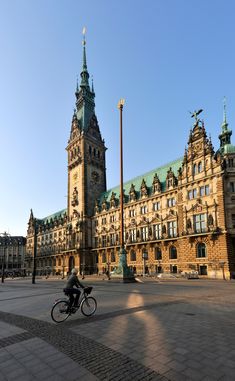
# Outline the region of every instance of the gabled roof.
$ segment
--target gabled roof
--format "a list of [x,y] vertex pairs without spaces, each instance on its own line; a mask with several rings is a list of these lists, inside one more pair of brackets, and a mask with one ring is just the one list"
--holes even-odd
[[[171,168],[176,177],[178,175],[177,170],[182,166],[183,158],[180,158],[176,160],[168,163],[163,166],[156,168],[153,170],[137,177],[128,181],[123,184],[124,194],[129,195],[130,190],[132,183],[135,187],[135,190],[138,194],[141,187],[142,180],[144,179],[148,188],[152,191],[152,186],[154,175],[157,173],[159,179],[162,187],[162,191],[166,191],[166,181],[167,171]],[[114,191],[116,199],[119,199],[120,193],[120,186],[116,186],[101,194],[100,198],[99,200],[101,204],[105,197],[108,202],[112,194]]]

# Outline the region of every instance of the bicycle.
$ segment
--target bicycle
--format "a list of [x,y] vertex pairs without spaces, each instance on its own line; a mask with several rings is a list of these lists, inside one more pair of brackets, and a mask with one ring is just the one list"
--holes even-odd
[[[77,307],[71,306],[70,307],[70,302],[69,298],[67,299],[58,299],[55,301],[51,311],[51,317],[53,321],[57,323],[61,323],[65,321],[72,314],[76,313],[79,308],[81,307],[81,311],[83,315],[88,317],[93,315],[96,311],[97,307],[97,302],[95,298],[91,296],[89,296],[93,288],[94,287],[85,287],[82,292],[80,296],[78,305]],[[65,291],[65,295],[67,295]]]

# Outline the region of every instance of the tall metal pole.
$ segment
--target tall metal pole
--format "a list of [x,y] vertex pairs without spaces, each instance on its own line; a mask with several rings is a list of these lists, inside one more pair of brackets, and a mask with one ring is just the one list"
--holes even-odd
[[118,103],[118,107],[120,111],[120,240],[119,263],[117,268],[116,268],[114,274],[113,272],[112,277],[117,277],[123,279],[124,282],[130,282],[135,281],[133,274],[133,273],[127,265],[126,251],[124,245],[124,211],[123,213],[124,206],[124,202],[123,198],[124,194],[123,189],[123,140],[122,121],[122,117],[123,107],[125,102],[124,99],[120,99]]
[[4,237],[3,249],[3,253],[2,266],[2,275],[1,282],[4,283],[4,279],[5,265],[5,260],[6,244],[6,238]]
[[118,107],[120,111],[120,249],[123,250],[124,248],[124,227],[123,208],[123,140],[122,117],[123,107],[125,102],[124,99],[120,99],[119,104],[118,102]]
[[33,257],[33,265],[32,280],[32,284],[35,284],[36,270],[36,264],[37,248],[37,234],[36,221],[36,217],[34,220],[34,240]]

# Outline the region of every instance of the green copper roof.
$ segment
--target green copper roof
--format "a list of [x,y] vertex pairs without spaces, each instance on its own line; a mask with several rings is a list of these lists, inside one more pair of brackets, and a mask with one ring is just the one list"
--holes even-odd
[[225,144],[224,146],[220,148],[221,153],[225,154],[234,153],[235,153],[235,146],[231,144]]
[[83,55],[82,70],[80,74],[81,77],[80,90],[77,83],[76,94],[77,101],[76,102],[76,107],[77,111],[76,112],[77,118],[79,122],[80,128],[83,130],[87,130],[89,126],[90,121],[92,117],[95,113],[95,100],[94,102],[95,96],[94,89],[92,83],[92,89],[90,89],[89,80],[89,73],[87,68],[86,51],[85,46],[86,42],[84,37],[83,44]]
[[67,209],[62,209],[64,210],[61,210],[55,213],[44,218],[40,220],[41,222],[46,223],[47,221],[50,222],[50,220],[58,219],[59,218],[64,217],[67,213]]
[[[157,168],[153,170],[135,178],[123,184],[124,193],[125,195],[129,195],[130,190],[132,183],[135,187],[135,190],[138,196],[138,194],[141,187],[142,181],[144,179],[148,188],[150,188],[151,193],[154,176],[156,173],[161,183],[162,191],[165,191],[166,187],[166,181],[167,171],[171,168],[177,178],[178,173],[177,172],[178,170],[182,165],[183,158],[180,158],[165,165]],[[102,193],[100,197],[100,202],[102,202],[105,197],[107,201],[110,201],[110,198],[113,192],[115,193],[115,197],[118,199],[120,195],[120,186],[119,186],[112,188],[106,192]]]
[[221,153],[225,152],[225,151],[224,147],[227,145],[231,145],[231,139],[232,131],[228,129],[228,125],[226,115],[226,100],[224,96],[223,114],[223,122],[221,126],[222,131],[220,135],[219,134],[220,146],[220,151]]

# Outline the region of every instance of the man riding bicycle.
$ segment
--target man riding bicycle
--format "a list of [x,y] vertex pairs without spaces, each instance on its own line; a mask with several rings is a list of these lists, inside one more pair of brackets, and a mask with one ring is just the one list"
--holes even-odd
[[[71,274],[67,281],[66,285],[63,291],[65,292],[65,294],[69,296],[70,302],[70,307],[78,307],[78,303],[81,292],[78,288],[85,288],[85,287],[79,280],[77,276],[78,271],[76,270],[78,269],[73,268],[71,272]],[[74,299],[74,295],[75,293],[76,297]],[[77,288],[73,287],[76,286]]]

